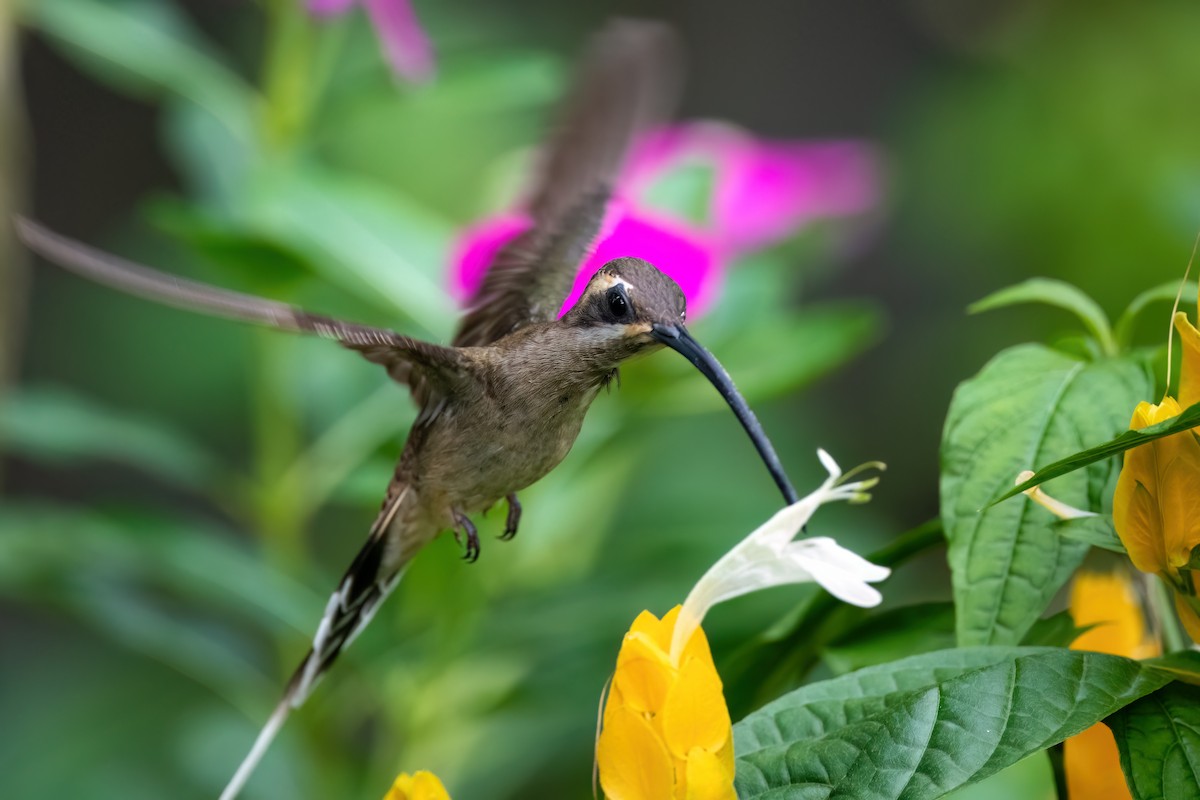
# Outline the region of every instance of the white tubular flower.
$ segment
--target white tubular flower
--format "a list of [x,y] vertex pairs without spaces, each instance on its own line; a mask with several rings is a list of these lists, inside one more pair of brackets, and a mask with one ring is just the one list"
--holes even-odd
[[[1095,513],[1075,508],[1046,494],[1039,485],[1023,491],[1024,494],[1062,520],[1067,520],[1099,516]],[[1017,477],[1015,483],[1019,485],[1034,477],[1035,472],[1027,470],[1020,473]]]
[[844,548],[829,536],[793,540],[821,504],[837,501],[863,502],[870,498],[866,492],[878,482],[878,478],[844,483],[841,469],[828,453],[818,449],[818,455],[830,476],[815,492],[782,510],[736,545],[712,566],[697,583],[684,602],[672,639],[670,661],[677,663],[685,645],[710,608],[720,602],[758,590],[781,585],[814,581],[842,601],[864,607],[876,606],[881,600],[881,593],[869,584],[888,578],[890,569],[872,563]]

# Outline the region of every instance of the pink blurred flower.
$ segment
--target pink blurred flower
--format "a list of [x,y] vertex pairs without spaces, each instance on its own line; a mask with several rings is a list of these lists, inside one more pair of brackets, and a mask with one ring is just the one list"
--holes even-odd
[[717,246],[731,258],[779,242],[817,219],[860,214],[870,210],[878,201],[879,179],[875,151],[860,141],[775,141],[760,139],[743,130],[724,123],[704,121],[662,128],[647,135],[636,147],[622,181],[622,190],[633,196],[645,196],[649,188],[666,173],[691,166],[713,169],[713,192],[708,213]]
[[[696,122],[667,127],[648,134],[635,148],[607,214],[591,256],[583,264],[561,314],[571,307],[594,272],[613,257],[634,256],[647,260],[672,277],[684,291],[692,318],[713,300],[726,266],[737,257],[782,241],[817,219],[864,213],[878,202],[878,177],[874,151],[863,143],[852,141],[808,142],[762,140],[731,126],[713,122]],[[492,260],[503,245],[530,226],[527,216],[512,212],[479,222],[462,232],[453,255],[451,289],[460,302],[469,299],[479,287]],[[710,189],[702,200],[705,207],[697,219],[655,201],[656,185],[693,167],[711,173]]]
[[307,6],[309,13],[319,17],[332,17],[346,13],[356,2],[364,5],[379,38],[387,60],[396,74],[412,82],[424,82],[432,78],[434,69],[434,57],[431,43],[421,27],[409,0],[308,0]]
[[[637,256],[654,264],[676,280],[688,299],[689,309],[703,308],[713,291],[717,272],[716,251],[702,231],[689,228],[686,224],[663,216],[634,214],[621,200],[614,200],[610,205],[593,251],[577,275],[573,288],[560,310],[560,316],[575,303],[591,277],[605,262],[624,256]],[[530,226],[530,219],[522,214],[503,214],[472,225],[461,234],[452,257],[452,292],[460,302],[465,302],[478,290],[492,261],[502,247]]]

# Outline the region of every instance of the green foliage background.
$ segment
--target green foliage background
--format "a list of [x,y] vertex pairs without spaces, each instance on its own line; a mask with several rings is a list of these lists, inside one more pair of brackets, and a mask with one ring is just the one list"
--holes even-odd
[[[870,507],[824,509],[813,524],[861,553],[880,552],[899,568],[876,612],[833,606],[811,588],[778,589],[718,608],[706,622],[736,720],[802,682],[810,685],[781,703],[802,716],[820,693],[867,686],[824,732],[848,741],[875,736],[854,718],[870,713],[897,727],[918,718],[934,681],[952,702],[929,728],[957,724],[953,706],[1020,667],[1068,675],[1086,660],[1057,650],[969,647],[946,659],[919,655],[958,645],[1065,644],[1071,631],[1039,617],[1086,549],[1003,505],[989,513],[1021,516],[993,538],[1039,571],[1042,593],[968,595],[961,564],[952,584],[937,517],[940,475],[952,566],[979,518],[966,516],[996,494],[994,460],[982,482],[939,465],[938,450],[954,387],[970,376],[984,403],[1006,399],[1010,384],[989,376],[1019,357],[1052,391],[1063,373],[1087,372],[1077,403],[1107,397],[1096,437],[1074,427],[1043,443],[1036,466],[1112,437],[1137,401],[1157,397],[1153,356],[1089,352],[1068,317],[1016,308],[968,319],[967,303],[1034,274],[1068,279],[1113,312],[1142,290],[1179,275],[1200,215],[1197,89],[1199,10],[1184,1],[1142,5],[1062,2],[994,4],[979,18],[930,3],[886,12],[909,40],[889,92],[856,97],[857,69],[892,68],[873,33],[830,10],[757,21],[721,2],[671,9],[690,44],[724,36],[722,48],[697,48],[687,109],[789,136],[872,136],[888,156],[887,199],[872,237],[828,225],[735,266],[716,308],[693,327],[755,406],[802,493],[822,477],[813,450],[824,445],[845,465],[881,458],[891,466]],[[5,252],[6,350],[21,360],[0,405],[5,484],[0,500],[0,793],[13,797],[212,797],[225,784],[310,638],[327,596],[368,526],[413,413],[405,392],[338,348],[160,309],[39,267],[26,307],[21,254]],[[77,80],[150,109],[174,182],[119,197],[81,178],[74,189],[108,212],[102,229],[67,231],[173,272],[445,341],[456,313],[443,276],[454,231],[508,203],[584,33],[620,5],[417,3],[439,51],[439,80],[427,88],[393,80],[361,15],[328,28],[314,26],[287,0],[228,4],[220,18],[162,0],[31,0],[0,24],[25,47],[68,60]],[[399,770],[434,769],[458,798],[588,797],[595,706],[625,628],[643,607],[661,613],[679,601],[712,560],[777,508],[777,494],[729,413],[680,359],[661,354],[624,369],[621,389],[597,401],[578,444],[561,468],[521,496],[527,512],[515,543],[485,542],[480,564],[465,566],[448,537],[423,552],[379,617],[280,737],[245,797],[379,797]],[[812,60],[829,73],[821,96],[859,104],[846,127],[781,125],[775,108],[803,105],[785,75],[754,85],[755,32],[798,37],[834,42],[851,57],[818,50]],[[962,797],[1054,796],[1054,776],[1042,749],[1087,723],[1067,715],[1021,741],[977,742],[980,764],[1034,754]],[[1185,718],[1189,688],[1172,684],[1121,711],[1117,738],[1128,761],[1137,741],[1182,746],[1155,736],[1165,714]],[[1161,673],[1114,659],[1103,663],[1103,691],[1128,703],[1166,683]],[[6,190],[41,172],[38,137],[57,123],[42,117],[22,150],[15,122],[0,137],[22,166],[3,176]],[[1108,461],[1073,477],[1074,502],[1103,502],[1115,472]],[[1020,700],[1036,709],[1070,696],[1076,686],[1043,681]],[[862,677],[829,678],[874,665],[909,676],[883,691]],[[33,183],[32,206],[53,224],[56,202]],[[740,767],[743,797],[777,783]],[[1130,340],[1158,344],[1166,326],[1133,327]],[[978,565],[1001,583],[1016,574],[988,555]],[[96,128],[90,159],[104,159],[104,137],[125,134]],[[1047,430],[1070,406],[1039,404]],[[949,770],[930,769],[931,785],[958,786]],[[1092,721],[1119,707],[1092,704]]]

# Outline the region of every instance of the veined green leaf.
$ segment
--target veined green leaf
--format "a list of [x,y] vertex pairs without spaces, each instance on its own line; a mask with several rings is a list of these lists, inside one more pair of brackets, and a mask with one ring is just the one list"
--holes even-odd
[[1200,797],[1200,688],[1180,683],[1173,683],[1116,712],[1105,723],[1111,728],[1120,752],[1121,764],[1133,797],[1137,800],[1158,800]]
[[[1009,498],[1052,479],[1065,475],[1114,455],[1119,455],[1125,451],[1160,438],[1189,430],[1200,425],[1200,402],[1185,409],[1177,416],[1138,430],[1128,430],[1102,444],[1080,451],[1051,463],[1037,471],[1032,478],[1008,490],[990,502],[988,506],[993,506]],[[1122,408],[1130,416],[1137,401]]]
[[1099,515],[1059,521],[1055,523],[1054,528],[1061,536],[1114,552],[1123,554],[1127,552],[1116,532],[1111,515]]
[[[1029,344],[1006,349],[956,390],[947,418],[942,445],[941,507],[954,586],[959,644],[1017,644],[1085,555],[1089,544],[1064,537],[1055,528],[1056,518],[1027,500],[985,508],[991,499],[1031,465],[1077,450],[1084,442],[1111,435],[1125,427],[1127,410],[1151,390],[1149,375],[1135,359],[1078,360],[1040,345]],[[1099,462],[1054,484],[1051,495],[1074,507],[1108,512],[1117,471],[1113,462]]]
[[1084,324],[1100,345],[1102,352],[1108,355],[1114,355],[1118,352],[1108,318],[1100,307],[1093,299],[1071,284],[1056,279],[1032,278],[1016,285],[999,290],[968,306],[969,313],[977,313],[1007,306],[1025,303],[1042,303],[1058,307],[1074,313]]
[[734,726],[737,761],[736,786],[740,799],[777,797],[810,798],[852,796],[860,800],[936,798],[960,786],[969,785],[1081,731],[1128,704],[1164,686],[1170,677],[1127,658],[1052,648],[979,647],[941,651],[905,659],[803,687],[753,713]]

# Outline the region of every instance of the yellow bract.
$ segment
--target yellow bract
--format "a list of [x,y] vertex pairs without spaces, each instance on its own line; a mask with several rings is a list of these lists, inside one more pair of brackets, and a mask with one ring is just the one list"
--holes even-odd
[[410,776],[408,773],[401,773],[383,800],[450,800],[448,792],[436,775],[426,771],[418,771]]
[[[1147,631],[1143,612],[1128,575],[1124,573],[1100,573],[1081,570],[1076,576],[1071,593],[1070,608],[1076,627],[1095,626],[1076,640],[1071,648],[1138,658],[1154,657],[1160,652],[1157,644]],[[1072,800],[1101,797],[1116,800],[1130,797],[1120,765],[1118,750],[1111,731],[1101,722],[1064,742],[1064,766],[1069,796]]]
[[1179,389],[1179,401],[1185,408],[1200,400],[1200,332],[1190,322],[1184,312],[1177,312],[1174,317],[1174,325],[1180,335],[1183,349]]
[[[1187,568],[1193,549],[1200,545],[1200,512],[1197,501],[1200,496],[1200,440],[1193,429],[1162,438],[1126,451],[1113,502],[1114,527],[1138,570],[1159,575],[1176,591],[1176,606],[1186,630],[1195,641],[1200,641],[1200,618],[1195,607],[1196,589],[1191,570]],[[1176,416],[1186,407],[1200,400],[1200,334],[1183,313],[1177,313],[1173,321],[1184,345],[1180,381],[1180,402],[1167,395],[1160,404],[1140,403],[1135,410],[1130,425],[1132,429],[1140,429]]]
[[609,800],[735,800],[733,752],[731,721],[704,631],[698,627],[685,646],[676,666],[667,655],[680,609],[678,605],[660,620],[647,610],[638,616],[623,640],[603,718],[603,728],[596,746],[601,785]]

